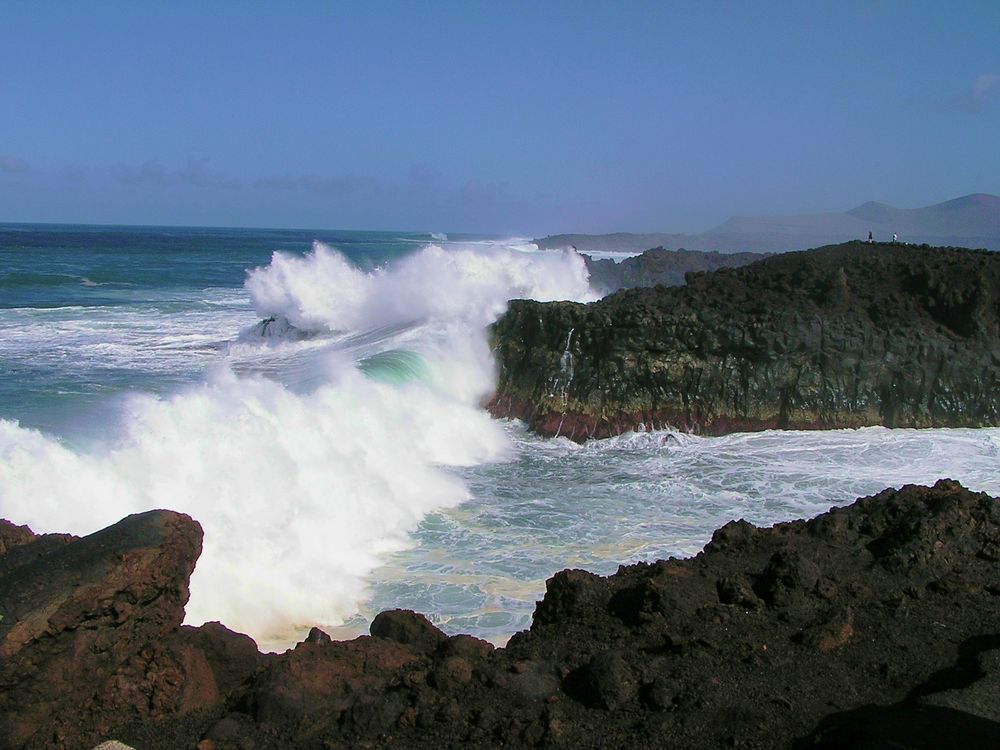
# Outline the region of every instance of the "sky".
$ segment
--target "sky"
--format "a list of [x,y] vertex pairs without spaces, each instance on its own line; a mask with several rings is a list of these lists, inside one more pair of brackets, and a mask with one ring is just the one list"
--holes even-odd
[[869,0],[862,2],[539,2],[224,2],[89,2],[0,0],[0,221],[452,231],[534,236],[555,232],[704,231],[734,215],[768,215],[847,210],[869,199],[914,208],[975,192],[1000,193],[1000,3],[990,0],[939,2]]

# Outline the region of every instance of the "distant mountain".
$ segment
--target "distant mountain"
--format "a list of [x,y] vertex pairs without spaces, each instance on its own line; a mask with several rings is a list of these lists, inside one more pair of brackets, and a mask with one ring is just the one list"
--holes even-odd
[[966,196],[925,208],[913,209],[899,209],[885,204],[868,202],[847,213],[857,219],[889,226],[899,226],[901,232],[917,235],[942,236],[1000,237],[1000,197],[981,193]]
[[926,207],[903,209],[876,202],[865,203],[849,211],[799,215],[764,217],[734,217],[712,229],[696,235],[672,234],[557,235],[536,240],[540,247],[549,248],[575,245],[580,252],[625,251],[637,252],[655,246],[695,250],[771,252],[798,250],[857,239],[866,239],[870,231],[877,241],[888,241],[895,232],[903,243],[949,245],[1000,250],[1000,196],[978,193]]

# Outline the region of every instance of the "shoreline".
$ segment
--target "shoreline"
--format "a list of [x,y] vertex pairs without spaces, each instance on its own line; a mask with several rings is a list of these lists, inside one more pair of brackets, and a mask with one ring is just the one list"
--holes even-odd
[[[0,654],[0,719],[11,729],[0,748],[89,747],[110,736],[143,750],[185,747],[312,747],[321,739],[329,747],[490,747],[678,747],[698,749],[736,743],[756,747],[837,747],[845,732],[901,732],[898,715],[935,715],[938,736],[1000,739],[1000,720],[977,697],[1000,677],[999,592],[994,569],[1000,557],[1000,500],[943,479],[932,488],[911,485],[870,496],[805,520],[758,528],[743,521],[729,522],[694,557],[622,566],[611,577],[567,569],[550,578],[529,630],[516,634],[503,649],[467,635],[446,636],[419,614],[401,610],[382,612],[371,622],[371,635],[340,643],[315,627],[303,642],[282,654],[261,654],[251,639],[214,622],[195,628],[180,625],[189,577],[200,549],[201,527],[187,516],[162,510],[135,515],[86,538],[34,534],[26,528],[0,523]],[[962,678],[938,679],[950,670]]]

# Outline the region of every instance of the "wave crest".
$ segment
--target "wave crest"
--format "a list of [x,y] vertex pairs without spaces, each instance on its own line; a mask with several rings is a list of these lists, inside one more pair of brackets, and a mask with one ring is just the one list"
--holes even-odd
[[[526,254],[504,249],[428,246],[384,268],[364,273],[339,252],[319,243],[305,257],[275,253],[269,265],[249,272],[245,287],[262,318],[275,318],[257,331],[257,345],[244,335],[201,384],[167,398],[134,396],[123,410],[108,449],[74,450],[43,434],[0,420],[0,506],[2,514],[41,531],[92,532],[130,513],[163,506],[189,513],[203,524],[204,550],[192,579],[187,622],[220,620],[273,646],[292,642],[313,624],[335,626],[354,614],[366,594],[366,578],[387,553],[409,545],[409,535],[427,513],[464,502],[469,490],[448,468],[504,460],[512,448],[502,428],[477,407],[481,397],[493,384],[493,366],[484,331],[514,297],[590,299],[583,259],[571,253]],[[304,389],[281,377],[282,367],[294,367]],[[264,333],[276,334],[283,346],[265,340]]]
[[587,268],[581,256],[569,250],[530,255],[500,248],[469,245],[445,248],[432,244],[392,264],[369,272],[361,271],[342,254],[320,242],[315,242],[312,251],[303,257],[275,251],[269,265],[250,271],[245,286],[258,313],[263,317],[283,318],[297,328],[306,330],[349,331],[429,319],[460,319],[486,326],[502,314],[511,298],[529,298],[543,301],[566,299],[589,301],[597,298],[589,288]]

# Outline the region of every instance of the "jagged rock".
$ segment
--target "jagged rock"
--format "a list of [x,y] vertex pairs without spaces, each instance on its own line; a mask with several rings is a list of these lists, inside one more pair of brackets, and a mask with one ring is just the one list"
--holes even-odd
[[317,627],[312,627],[308,633],[305,642],[308,643],[328,643],[332,642],[332,638],[324,631]]
[[271,663],[252,683],[248,700],[254,720],[276,734],[290,735],[290,741],[300,741],[326,734],[336,737],[356,727],[394,725],[406,706],[402,698],[394,699],[390,693],[390,686],[421,666],[420,657],[405,645],[378,638],[359,638],[348,642],[312,643],[304,642]]
[[590,706],[613,711],[626,708],[637,698],[639,685],[631,666],[620,652],[613,650],[598,653],[569,677],[568,689],[575,692],[579,699]]
[[5,555],[13,548],[27,543],[35,539],[36,535],[26,526],[18,526],[13,524],[6,520],[0,519],[0,556]]
[[448,643],[445,647],[445,653],[449,655],[461,656],[466,658],[475,659],[480,659],[487,656],[494,651],[494,645],[486,641],[469,635],[459,634],[448,639]]
[[[203,676],[203,681],[212,683],[208,694],[218,699],[206,699],[201,707],[206,707],[222,701],[242,686],[261,664],[261,656],[253,639],[246,635],[232,631],[217,622],[210,622],[198,627],[183,626],[168,639],[174,648],[190,654],[189,659],[203,661],[208,670]],[[192,671],[188,670],[187,679],[190,683]]]
[[592,304],[515,300],[491,332],[500,371],[496,393],[487,406],[495,416],[521,418],[539,434],[565,436],[578,441],[644,428],[667,427],[709,434],[773,428],[798,429],[884,425],[892,427],[983,426],[1000,424],[1000,254],[986,251],[853,243],[773,256],[740,268],[689,274],[687,287],[625,290]]
[[137,705],[144,716],[197,701],[201,685],[180,681],[184,668],[196,668],[181,655],[170,654],[157,643],[179,627],[188,595],[188,579],[201,549],[201,527],[186,516],[168,511],[153,511],[131,516],[109,528],[79,539],[49,536],[36,537],[8,550],[0,560],[0,724],[0,747],[75,747],[95,745],[108,728]]
[[337,643],[317,629],[284,655],[259,655],[252,641],[213,622],[199,628],[179,627],[190,569],[201,535],[196,523],[167,511],[135,516],[84,540],[26,535],[0,558],[0,643],[10,654],[0,662],[0,748],[91,747],[110,736],[143,750],[321,748],[566,747],[707,749],[737,745],[750,748],[995,746],[1000,739],[996,701],[1000,643],[1000,594],[993,551],[1000,543],[1000,501],[944,479],[934,486],[891,489],[820,516],[761,529],[742,521],[726,524],[696,558],[623,566],[611,577],[566,570],[551,578],[530,628],[499,649],[469,636],[446,637],[422,616],[402,610],[383,613],[370,626],[373,635]]
[[447,640],[447,636],[437,628],[423,615],[407,610],[397,610],[382,611],[374,618],[369,628],[372,636],[389,640],[409,646],[419,653],[432,653]]

